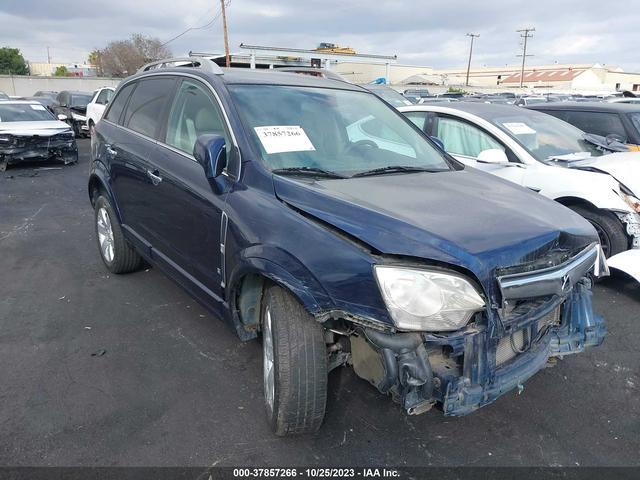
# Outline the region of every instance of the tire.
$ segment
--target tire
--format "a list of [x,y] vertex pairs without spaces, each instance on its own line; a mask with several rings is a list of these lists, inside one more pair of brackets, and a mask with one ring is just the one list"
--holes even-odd
[[142,264],[142,259],[140,256],[124,237],[120,226],[112,208],[107,198],[101,195],[96,201],[94,209],[94,219],[96,234],[100,255],[105,265],[109,271],[115,274],[128,273],[138,270]]
[[580,206],[571,206],[570,208],[590,222],[597,231],[604,253],[607,258],[629,249],[629,240],[622,222],[612,213],[607,211],[587,208]]
[[[323,328],[304,309],[288,291],[276,286],[271,286],[265,292],[262,304],[263,369],[265,400],[268,421],[274,433],[279,436],[313,433],[319,429],[324,419],[327,394],[327,354]],[[269,351],[271,351],[272,361],[269,366]],[[269,391],[272,385],[271,396]]]
[[90,120],[88,125],[89,131],[88,135],[90,138],[94,137],[95,133],[95,124],[94,122]]

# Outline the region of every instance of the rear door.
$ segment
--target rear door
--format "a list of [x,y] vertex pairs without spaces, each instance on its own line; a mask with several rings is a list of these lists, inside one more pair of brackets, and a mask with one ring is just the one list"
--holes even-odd
[[234,180],[226,173],[214,180],[208,180],[201,165],[195,161],[192,153],[197,137],[203,134],[218,134],[225,138],[228,158],[232,144],[231,137],[218,101],[208,86],[196,79],[184,78],[179,83],[167,117],[166,125],[150,159],[157,181],[147,198],[152,203],[154,212],[153,237],[153,254],[158,256],[178,274],[211,296],[220,297],[224,282],[224,270],[221,252],[224,240],[223,214],[228,188]]
[[[162,119],[172,94],[176,79],[165,75],[139,80],[123,88],[107,113],[106,120],[112,121],[119,108],[121,111],[115,128],[110,129],[110,138],[105,140],[105,151],[109,159],[112,187],[120,212],[123,227],[130,238],[143,248],[148,248],[153,242],[153,226],[155,211],[151,206],[149,197],[153,186],[149,173],[152,169],[148,163],[148,158],[156,142],[156,137],[162,126]],[[120,103],[120,95],[128,95],[125,106]]]

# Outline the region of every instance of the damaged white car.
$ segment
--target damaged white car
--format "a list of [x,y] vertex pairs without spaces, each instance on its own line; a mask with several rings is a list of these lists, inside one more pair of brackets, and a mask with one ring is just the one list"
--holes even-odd
[[8,165],[18,164],[24,161],[36,161],[59,160],[66,164],[78,162],[78,151],[75,136],[70,126],[63,122],[63,116],[56,117],[40,103],[33,101],[0,101],[0,172],[5,171]]
[[418,105],[398,108],[424,133],[440,141],[446,151],[465,164],[483,170],[531,189],[557,201],[580,214],[595,226],[610,267],[624,271],[640,282],[640,152],[609,153],[620,146],[608,143],[605,138],[585,133],[569,124],[549,115],[510,106],[467,102],[460,102],[452,105]]

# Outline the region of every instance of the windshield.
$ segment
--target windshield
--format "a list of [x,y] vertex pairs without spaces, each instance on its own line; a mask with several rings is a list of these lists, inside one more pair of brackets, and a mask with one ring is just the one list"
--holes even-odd
[[50,121],[55,119],[51,113],[41,104],[0,104],[0,122],[40,121]]
[[242,121],[263,161],[273,170],[288,169],[323,170],[345,176],[349,176],[387,167],[408,167],[434,171],[442,171],[451,169],[444,156],[425,137],[397,112],[390,108],[371,93],[336,89],[267,85],[231,85],[229,90],[238,108]]
[[398,92],[390,88],[386,87],[369,87],[369,90],[383,99],[393,106],[396,107],[411,105],[413,104],[402,95]]
[[545,161],[553,157],[561,156],[578,153],[586,153],[592,156],[599,156],[603,154],[596,146],[584,139],[584,132],[565,122],[549,115],[531,111],[522,111],[518,110],[512,114],[488,119],[507,134],[516,140],[536,159],[540,161]]
[[86,107],[87,105],[91,100],[93,95],[91,94],[73,94],[72,96],[71,94],[70,106],[73,107]]

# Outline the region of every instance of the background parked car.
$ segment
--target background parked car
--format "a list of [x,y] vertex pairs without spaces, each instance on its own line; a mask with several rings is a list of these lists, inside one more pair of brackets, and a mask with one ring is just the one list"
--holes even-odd
[[115,88],[111,87],[104,87],[97,90],[92,99],[88,104],[86,110],[86,125],[91,136],[94,132],[95,125],[101,118],[107,105],[114,94]]
[[86,107],[93,97],[93,93],[80,91],[61,91],[56,97],[56,104],[52,107],[56,115],[63,115],[67,118],[64,119],[72,128],[76,136],[83,136],[88,134],[88,128],[86,124]]
[[70,127],[65,123],[56,119],[54,115],[41,104],[34,101],[18,101],[14,100],[4,101],[0,100],[0,171],[4,171],[8,165],[19,163],[25,160],[41,160],[60,159],[66,164],[76,162],[78,157],[75,137]]
[[395,107],[410,105],[413,103],[410,101],[401,94],[392,88],[388,86],[380,84],[368,84],[366,85],[361,85],[365,88],[375,94]]
[[592,223],[598,232],[601,243],[611,265],[639,279],[640,262],[640,180],[636,173],[640,159],[640,153],[626,152],[603,154],[608,142],[602,137],[586,134],[573,126],[556,118],[528,109],[511,106],[459,102],[454,104],[419,105],[399,109],[426,134],[438,138],[443,144],[445,150],[467,165],[484,170],[538,192],[574,210]]
[[402,93],[407,99],[413,103],[417,103],[421,98],[430,97],[432,96],[427,89],[407,89]]
[[532,105],[531,109],[543,112],[554,116],[569,123],[586,132],[598,135],[627,144],[634,150],[640,150],[640,104],[631,104],[604,102],[564,102],[539,105]]
[[46,97],[55,100],[59,92],[57,91],[36,91],[33,96],[34,97]]
[[539,104],[548,102],[547,98],[540,96],[521,96],[513,103],[518,106],[525,106]]

